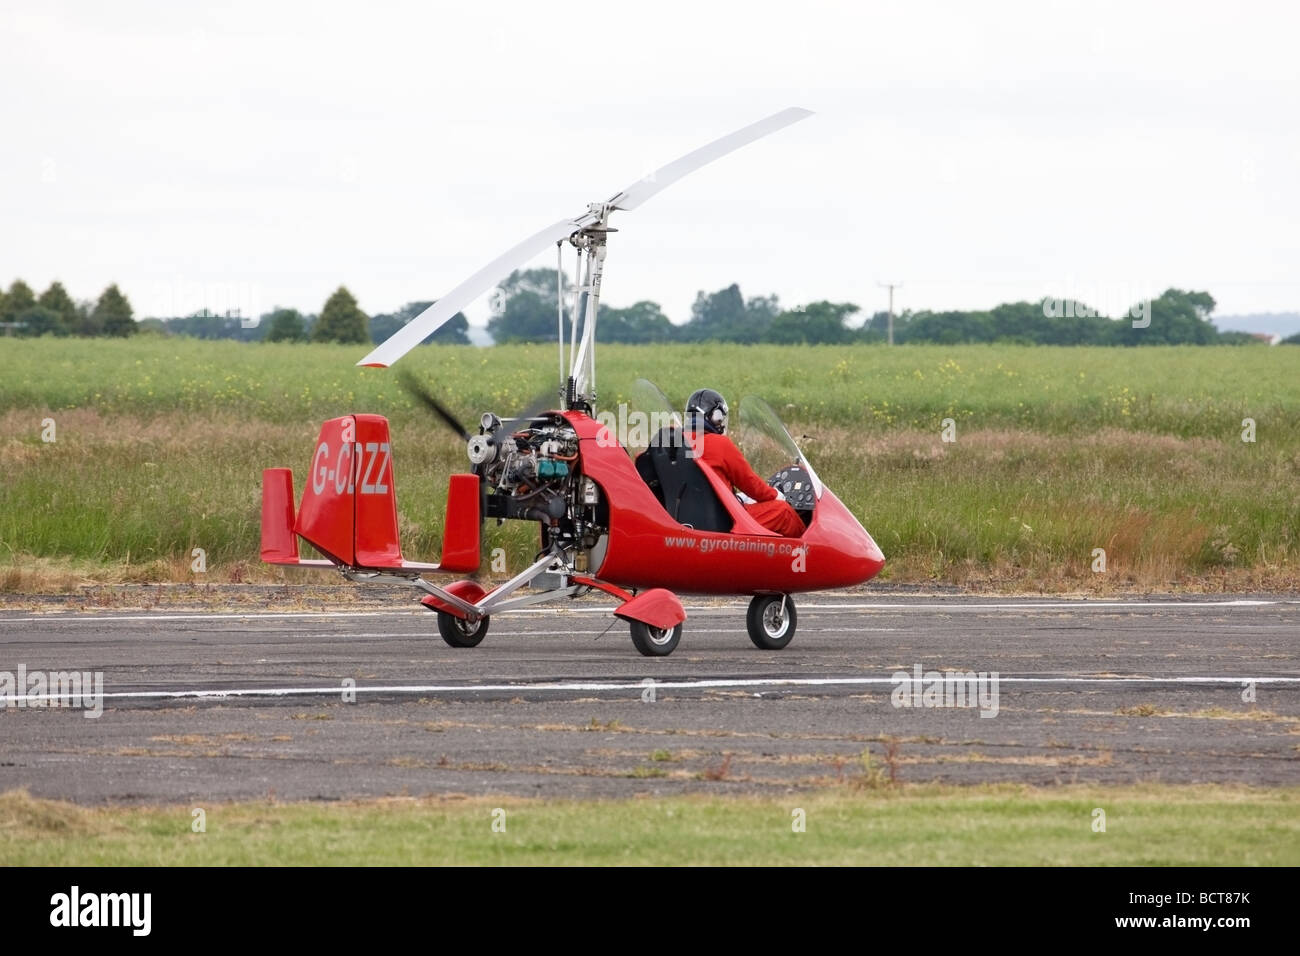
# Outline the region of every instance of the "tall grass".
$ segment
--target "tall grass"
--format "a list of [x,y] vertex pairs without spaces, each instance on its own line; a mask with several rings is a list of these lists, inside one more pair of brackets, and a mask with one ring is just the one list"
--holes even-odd
[[[889,557],[885,577],[1032,587],[1186,584],[1191,578],[1277,586],[1296,581],[1300,544],[1300,350],[1287,348],[1058,349],[1008,346],[803,348],[680,346],[600,348],[601,405],[609,408],[628,395],[637,376],[657,380],[675,402],[701,384],[718,388],[734,400],[749,392],[763,395],[781,412],[828,483],[862,519]],[[261,468],[294,466],[300,488],[320,420],[349,412],[374,411],[391,418],[404,550],[415,559],[437,558],[447,475],[467,468],[461,443],[396,388],[392,371],[353,368],[361,349],[334,346],[254,345],[186,340],[85,341],[0,339],[0,567],[38,556],[135,570],[143,579],[188,576],[192,548],[205,549],[211,578],[269,575],[257,562]],[[508,414],[556,383],[555,354],[548,346],[503,348],[429,347],[403,360],[472,423],[484,409]],[[486,546],[506,548],[512,568],[531,556],[537,540],[532,525],[488,523]],[[1093,548],[1106,550],[1107,574],[1092,573]],[[941,441],[943,418],[954,419],[957,441]],[[1243,418],[1256,422],[1256,442],[1241,441]],[[57,441],[41,441],[42,421],[54,419]]]
[[[1300,349],[1285,347],[1056,348],[1001,345],[949,346],[709,346],[600,346],[600,401],[607,408],[628,397],[635,378],[650,377],[677,403],[704,383],[733,396],[758,393],[794,421],[817,424],[852,424],[875,433],[908,428],[937,431],[944,416],[974,428],[1018,428],[1067,435],[1103,427],[1181,436],[1236,437],[1243,417],[1254,417],[1264,433],[1300,425]],[[104,414],[232,413],[258,420],[284,423],[313,422],[363,408],[399,421],[423,417],[417,405],[397,387],[393,371],[354,367],[365,348],[350,346],[234,343],[183,339],[141,338],[121,341],[0,339],[0,410],[93,408]],[[484,409],[514,410],[559,382],[553,345],[492,347],[433,346],[419,349],[401,361],[473,419]]]

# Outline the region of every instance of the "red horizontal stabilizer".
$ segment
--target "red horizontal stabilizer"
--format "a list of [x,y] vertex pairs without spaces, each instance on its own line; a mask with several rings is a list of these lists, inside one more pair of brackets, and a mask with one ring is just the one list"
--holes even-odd
[[615,609],[613,613],[618,617],[626,620],[639,621],[655,628],[670,629],[686,620],[686,613],[679,599],[670,591],[660,588],[654,588],[643,592]]
[[[336,565],[370,571],[410,574],[428,572],[473,573],[480,568],[480,481],[476,475],[452,475],[448,494],[442,562],[436,565],[405,560],[400,549],[392,452],[388,421],[380,415],[357,414],[325,421],[320,430],[299,509],[294,512],[292,475],[288,468],[269,469],[264,472],[262,526],[262,559],[269,563],[319,567]],[[297,535],[302,537],[330,560],[306,561],[299,559]]]

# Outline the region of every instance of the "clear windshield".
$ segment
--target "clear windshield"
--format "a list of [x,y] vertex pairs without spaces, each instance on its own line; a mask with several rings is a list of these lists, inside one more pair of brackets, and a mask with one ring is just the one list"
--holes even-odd
[[737,412],[738,427],[733,428],[733,437],[755,469],[761,474],[773,473],[781,468],[797,462],[804,468],[812,482],[815,495],[819,500],[824,490],[819,478],[773,409],[762,399],[752,395],[741,398]]
[[652,439],[661,429],[670,425],[680,428],[681,424],[680,416],[661,389],[651,381],[640,377],[629,387],[627,401],[622,401],[614,408],[603,410],[596,417],[615,432],[621,444],[634,456],[644,450]]

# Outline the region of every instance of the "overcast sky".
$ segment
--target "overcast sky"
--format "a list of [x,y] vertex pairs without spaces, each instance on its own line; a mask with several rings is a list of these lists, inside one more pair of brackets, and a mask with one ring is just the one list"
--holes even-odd
[[[0,283],[21,277],[39,290],[57,277],[79,299],[119,282],[141,317],[211,307],[319,309],[333,288],[346,283],[370,314],[438,296],[516,241],[709,140],[790,105],[818,114],[695,173],[632,213],[616,213],[603,294],[608,305],[655,299],[675,322],[685,321],[696,293],[738,282],[745,295],[776,293],[787,306],[824,298],[884,309],[883,281],[898,281],[897,308],[975,308],[1051,294],[1075,295],[1114,313],[1169,286],[1211,291],[1222,313],[1300,309],[1300,63],[1296,7],[1279,3],[841,3],[796,2],[476,3],[66,3],[6,2],[0,14]],[[486,295],[469,313],[476,324],[487,316]]]

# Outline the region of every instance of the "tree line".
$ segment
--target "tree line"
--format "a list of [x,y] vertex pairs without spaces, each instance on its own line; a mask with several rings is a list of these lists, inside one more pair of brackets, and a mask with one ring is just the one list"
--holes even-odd
[[[1149,302],[1137,303],[1121,318],[1109,318],[1082,301],[1054,299],[1003,304],[984,311],[905,311],[893,317],[894,341],[951,344],[998,342],[1059,345],[1244,344],[1259,341],[1245,332],[1220,332],[1209,319],[1216,305],[1209,293],[1170,289]],[[888,340],[889,313],[880,310],[863,321],[854,321],[861,308],[852,302],[819,301],[784,310],[776,295],[745,297],[735,284],[711,293],[698,292],[688,322],[673,324],[654,301],[642,301],[626,308],[600,307],[598,324],[601,342],[651,343],[716,341],[742,343],[815,344],[884,343]],[[557,329],[556,274],[549,269],[514,272],[497,290],[495,302],[500,305],[487,325],[494,342],[553,341]],[[1300,334],[1285,341],[1300,344]]]
[[[276,308],[252,321],[232,312],[221,314],[205,310],[187,316],[136,320],[129,300],[115,284],[108,286],[96,301],[74,301],[60,282],[54,281],[39,297],[23,280],[15,280],[7,290],[0,290],[0,319],[4,332],[24,336],[128,336],[138,334],[179,335],[208,339],[233,339],[242,341],[380,343],[433,303],[411,302],[395,312],[368,317],[348,290],[342,286],[329,297],[319,314],[304,314],[295,309]],[[460,312],[425,341],[469,345],[467,318]]]
[[5,332],[34,336],[49,334],[61,336],[125,336],[136,333],[136,325],[129,302],[115,284],[106,288],[96,301],[75,302],[60,282],[55,281],[38,296],[23,280],[15,280],[8,289],[0,292],[0,319]]
[[[38,296],[20,279],[0,293],[0,322],[5,333],[29,336],[121,336],[155,333],[242,341],[381,343],[432,303],[414,301],[393,312],[368,316],[345,286],[339,286],[316,315],[278,307],[250,322],[237,315],[203,312],[181,317],[135,319],[130,301],[112,284],[94,301],[75,302],[57,280]],[[1157,298],[1137,305],[1121,318],[1109,318],[1079,300],[1021,301],[975,311],[904,311],[893,318],[894,341],[951,344],[1000,342],[1057,345],[1242,344],[1259,341],[1245,332],[1220,332],[1209,319],[1216,305],[1209,293],[1168,289]],[[887,339],[888,313],[877,312],[863,322],[855,320],[861,309],[855,303],[823,301],[783,309],[776,295],[745,297],[736,283],[711,293],[698,292],[688,322],[673,324],[655,301],[644,300],[622,308],[601,305],[598,338],[609,343],[729,342],[733,343],[817,344],[884,343]],[[546,269],[514,271],[493,293],[487,331],[496,343],[554,341],[557,328],[556,272]],[[469,345],[468,320],[459,313],[425,341]],[[567,339],[571,308],[566,308],[562,328]],[[1283,341],[1300,345],[1300,333]]]

